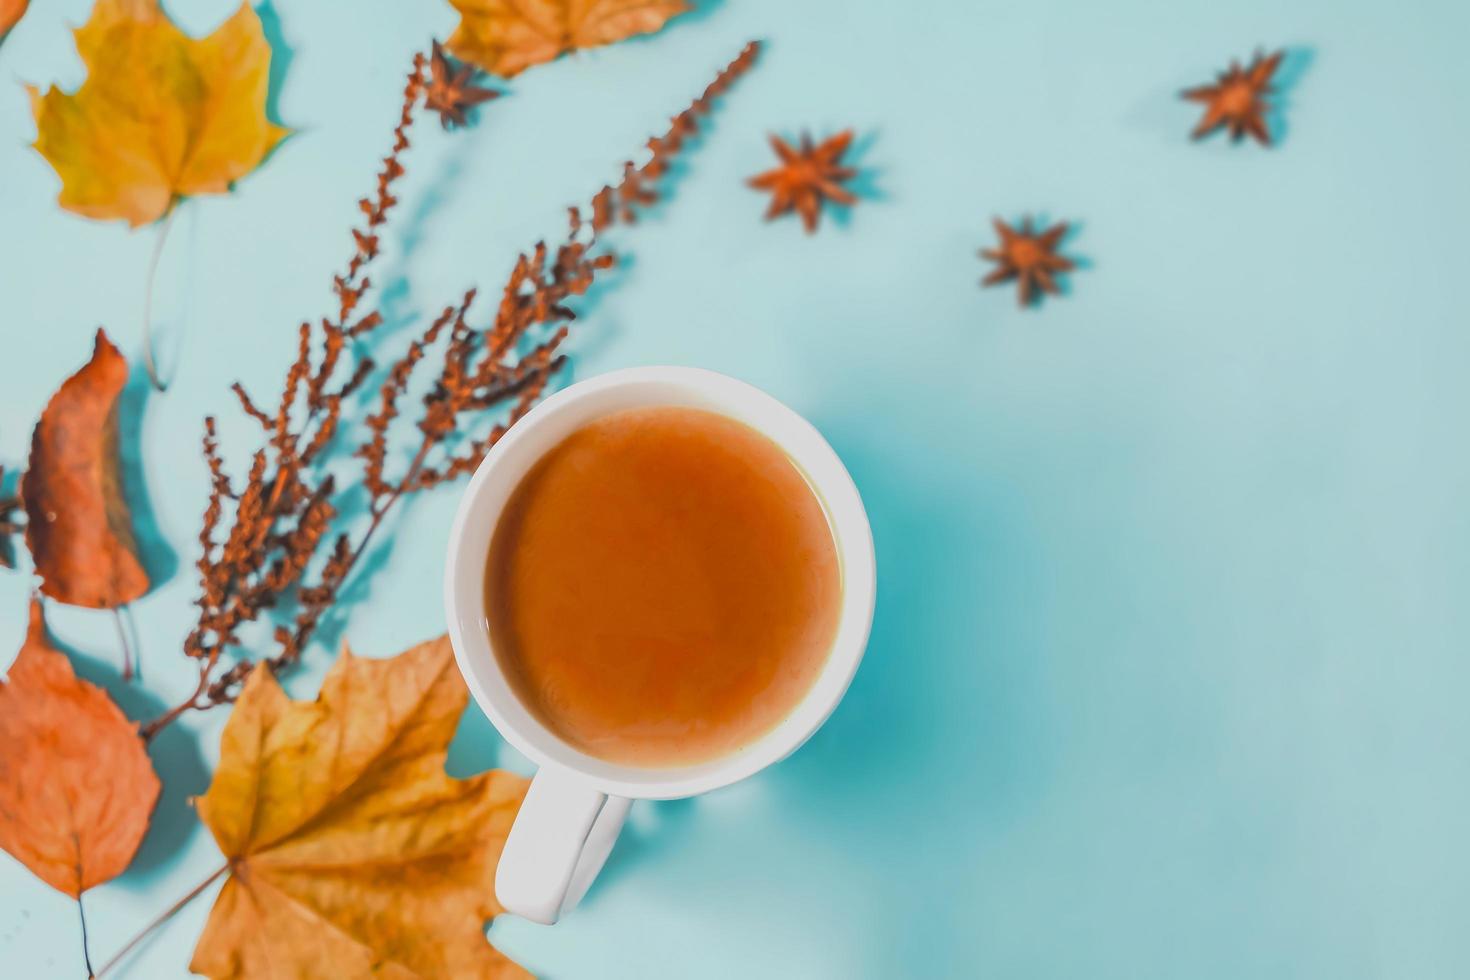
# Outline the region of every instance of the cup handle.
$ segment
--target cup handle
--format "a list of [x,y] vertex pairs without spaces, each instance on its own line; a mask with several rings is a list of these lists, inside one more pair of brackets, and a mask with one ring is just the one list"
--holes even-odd
[[553,924],[581,900],[606,861],[631,806],[628,799],[602,794],[572,773],[552,767],[542,767],[533,778],[505,844],[496,873],[495,890],[499,902],[507,911],[538,923]]

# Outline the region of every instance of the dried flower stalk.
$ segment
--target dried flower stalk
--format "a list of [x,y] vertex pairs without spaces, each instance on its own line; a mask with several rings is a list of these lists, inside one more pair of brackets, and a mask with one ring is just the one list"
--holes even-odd
[[[570,208],[567,237],[553,250],[542,243],[520,255],[504,287],[492,321],[482,328],[469,322],[476,289],[445,308],[388,368],[375,403],[361,423],[369,436],[350,453],[361,461],[368,516],[361,528],[338,530],[338,488],[319,466],[343,423],[344,403],[373,373],[373,361],[362,355],[349,370],[350,342],[370,335],[383,319],[380,311],[359,312],[371,283],[366,270],[379,253],[379,234],[395,204],[394,183],[405,173],[401,160],[417,110],[426,98],[428,58],[416,55],[405,86],[402,111],[373,196],[360,201],[364,224],[352,232],[356,249],[344,274],[333,279],[339,306],[335,317],[299,329],[296,354],[273,410],[263,409],[238,383],[233,389],[245,413],[260,425],[264,438],[242,486],[236,487],[225,472],[212,417],[206,420],[203,451],[212,484],[200,534],[198,619],[185,640],[184,652],[199,664],[198,684],[192,695],[141,729],[148,739],[184,712],[232,702],[249,672],[262,662],[276,672],[297,661],[379,528],[401,498],[472,472],[491,447],[537,401],[566,357],[560,350],[575,315],[566,302],[587,292],[598,274],[616,263],[612,253],[595,250],[599,233],[617,224],[635,222],[638,211],[661,200],[659,183],[718,98],[753,65],[760,45],[752,41],[691,104],[672,119],[669,131],[648,141],[649,160],[640,166],[625,164],[622,179],[593,195],[586,220],[580,208]],[[417,444],[406,466],[392,472],[388,442],[415,371],[428,361],[437,369],[411,433]],[[274,627],[274,653],[257,660],[233,658],[243,650],[242,630],[273,610],[290,610],[290,619]],[[493,410],[501,416],[485,431],[483,427]]]

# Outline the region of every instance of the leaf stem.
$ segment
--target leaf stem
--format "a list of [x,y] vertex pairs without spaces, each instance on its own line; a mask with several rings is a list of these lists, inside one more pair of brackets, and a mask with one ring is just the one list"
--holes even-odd
[[77,906],[81,928],[82,948],[88,979],[92,980],[96,975],[93,970],[90,958],[86,917],[80,892],[77,897]]
[[[125,681],[131,681],[135,675],[134,665],[137,658],[133,654],[122,617],[121,607],[114,607],[112,610],[115,624],[121,648],[123,664],[121,677]],[[141,663],[137,662],[136,674],[141,675]]]
[[229,864],[222,866],[148,924],[94,974],[95,980],[100,980],[124,959],[141,941],[166,922],[186,905],[201,894],[205,889],[229,870]]
[[207,682],[201,681],[197,689],[188,699],[177,704],[162,715],[143,724],[140,728],[139,734],[145,743],[149,742],[165,727],[189,710],[199,708],[198,699],[207,686]]
[[142,317],[142,335],[145,368],[152,384],[160,392],[166,391],[168,385],[161,378],[154,355],[151,328],[154,285],[163,249],[181,202],[176,198],[171,204],[158,233],[147,267]]

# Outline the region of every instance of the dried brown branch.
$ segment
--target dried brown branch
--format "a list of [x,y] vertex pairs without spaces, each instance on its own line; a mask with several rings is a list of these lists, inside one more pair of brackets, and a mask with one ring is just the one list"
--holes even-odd
[[[626,163],[621,180],[594,195],[586,222],[579,208],[570,208],[568,235],[553,251],[542,242],[517,258],[491,322],[478,327],[469,320],[476,289],[445,308],[387,369],[374,405],[359,422],[367,438],[350,453],[361,460],[368,515],[359,527],[337,528],[336,487],[318,465],[342,426],[345,401],[374,370],[366,356],[347,369],[348,341],[366,336],[383,321],[379,311],[357,312],[371,286],[366,270],[379,253],[379,235],[397,199],[393,194],[416,111],[426,101],[428,59],[418,54],[408,77],[392,150],[382,163],[375,195],[359,202],[366,220],[352,234],[357,251],[333,285],[340,304],[335,318],[324,318],[316,331],[305,322],[274,413],[265,412],[238,384],[234,390],[245,412],[260,425],[266,444],[256,452],[244,483],[236,488],[224,471],[213,419],[206,420],[203,451],[212,482],[201,533],[199,617],[184,643],[185,653],[199,664],[198,684],[190,697],[142,728],[148,738],[189,709],[203,710],[233,700],[246,676],[261,662],[277,671],[297,661],[371,541],[400,498],[470,473],[499,438],[537,402],[565,358],[560,350],[575,315],[567,302],[586,293],[599,273],[615,265],[612,253],[595,251],[598,234],[660,201],[660,182],[719,97],[753,64],[759,45],[752,41],[691,105],[674,117],[667,132],[648,141],[649,160],[640,166]],[[410,439],[403,466],[394,467],[394,427],[416,371],[428,363],[434,367],[417,423],[398,437]],[[273,628],[274,653],[258,659],[234,659],[246,642],[241,632],[275,610],[290,614]]]

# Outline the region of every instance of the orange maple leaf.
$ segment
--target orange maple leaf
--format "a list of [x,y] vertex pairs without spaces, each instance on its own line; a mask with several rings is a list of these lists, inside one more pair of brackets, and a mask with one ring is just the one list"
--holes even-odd
[[1019,305],[1025,306],[1034,301],[1041,291],[1056,294],[1060,291],[1053,273],[1073,270],[1075,264],[1055,251],[1068,230],[1067,223],[1059,223],[1039,233],[1034,230],[1029,216],[1023,221],[1019,230],[1012,228],[999,218],[994,218],[993,223],[1000,240],[999,248],[983,250],[978,254],[998,265],[982,281],[982,286],[989,286],[1013,279],[1017,280]]
[[60,206],[95,219],[125,219],[134,227],[161,218],[179,197],[228,191],[232,183],[252,171],[288,132],[265,117],[270,55],[259,17],[247,2],[209,36],[194,41],[165,17],[156,0],[98,0],[87,23],[74,31],[78,53],[88,69],[88,78],[74,94],[65,94],[53,86],[43,94],[29,86],[38,135],[35,146],[61,177]]
[[1228,70],[1219,74],[1215,84],[1188,89],[1181,93],[1181,98],[1206,104],[1205,113],[1190,135],[1197,140],[1223,126],[1228,127],[1232,139],[1238,141],[1247,133],[1263,145],[1270,145],[1271,141],[1264,115],[1270,108],[1264,97],[1274,92],[1269,82],[1285,56],[1283,50],[1266,57],[1257,52],[1248,68],[1242,69],[1238,62],[1232,62]]
[[91,608],[114,608],[141,597],[149,588],[149,579],[138,557],[119,474],[116,403],[129,375],[127,361],[99,328],[91,361],[61,385],[48,403],[33,432],[28,468],[20,487],[27,517],[25,539],[42,580],[41,592],[62,602]]
[[808,233],[815,232],[823,201],[830,201],[852,206],[859,199],[842,185],[857,175],[857,169],[842,166],[841,161],[853,138],[853,131],[848,129],[814,146],[808,133],[802,133],[798,148],[793,148],[774,133],[768,138],[782,165],[748,179],[749,187],[771,191],[772,199],[765,216],[768,220],[794,210],[798,212]]
[[360,659],[345,650],[329,671],[315,702],[289,701],[268,669],[253,669],[223,732],[219,766],[197,810],[227,859],[230,875],[217,898],[189,968],[212,978],[295,980],[324,977],[444,977],[510,980],[528,975],[486,942],[483,923],[501,911],[493,892],[494,869],[527,784],[522,777],[498,770],[459,780],[444,773],[445,752],[469,697],[444,637],[383,660]]
[[101,688],[77,678],[67,658],[48,641],[40,600],[31,600],[27,637],[0,691],[0,846],[51,886],[72,897],[121,873],[129,865],[146,831],[161,787],[136,729]]
[[508,77],[572,51],[606,45],[634,36],[658,31],[668,19],[691,9],[685,0],[449,0],[461,14],[461,21],[446,44],[452,53],[492,73]]

